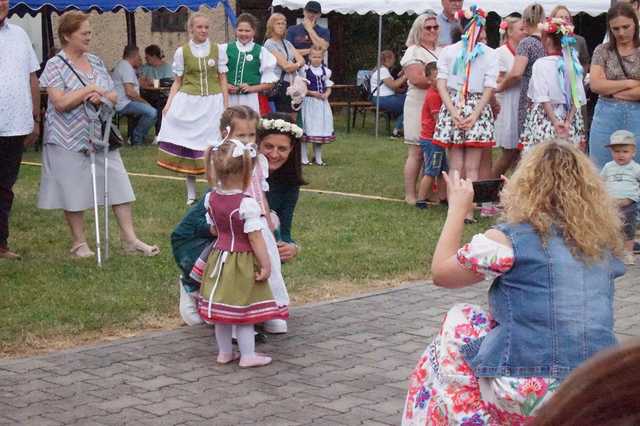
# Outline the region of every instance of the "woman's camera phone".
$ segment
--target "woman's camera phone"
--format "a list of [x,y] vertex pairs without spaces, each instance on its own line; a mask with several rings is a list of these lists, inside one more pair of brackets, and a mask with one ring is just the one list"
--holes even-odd
[[499,200],[500,192],[505,182],[501,179],[492,179],[490,180],[482,180],[473,182],[474,196],[473,200],[475,203],[492,202],[498,202]]

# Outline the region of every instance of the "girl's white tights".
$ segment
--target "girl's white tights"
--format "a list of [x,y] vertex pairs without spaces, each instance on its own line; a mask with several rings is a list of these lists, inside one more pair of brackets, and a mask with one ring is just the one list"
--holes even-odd
[[316,143],[314,143],[313,146],[314,156],[316,165],[317,164],[322,164],[322,155],[321,151],[322,147],[322,144]]
[[[313,152],[314,162],[317,164],[322,164],[322,155],[321,151],[322,147],[322,144],[316,143],[310,143],[313,147]],[[301,143],[301,160],[303,164],[309,164],[308,147],[309,143]]]
[[[254,367],[268,364],[271,362],[271,358],[260,354],[256,354],[255,349],[254,325],[236,325],[236,334],[241,357],[240,360],[240,367]],[[227,363],[233,361],[232,334],[233,326],[228,324],[215,324],[215,335],[217,344],[219,349],[218,362],[223,363]]]
[[196,176],[188,175],[186,178],[187,196],[187,200],[195,200],[197,196],[196,189]]
[[[236,330],[238,345],[242,356],[255,356],[255,350],[254,325],[236,325]],[[224,324],[215,324],[215,335],[219,350],[219,352],[226,353],[232,353],[232,325]]]

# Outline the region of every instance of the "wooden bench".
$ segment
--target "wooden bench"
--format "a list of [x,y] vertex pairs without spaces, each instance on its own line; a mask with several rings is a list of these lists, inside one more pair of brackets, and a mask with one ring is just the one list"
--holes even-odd
[[[346,101],[336,101],[330,102],[331,108],[347,108],[347,133],[350,133],[352,127],[355,128],[356,120],[358,112],[362,114],[362,128],[365,124],[366,116],[367,111],[373,111],[375,114],[376,105],[369,101],[352,101],[348,100]],[[387,131],[391,134],[391,116],[389,112],[382,110],[379,111],[385,115],[387,123]]]

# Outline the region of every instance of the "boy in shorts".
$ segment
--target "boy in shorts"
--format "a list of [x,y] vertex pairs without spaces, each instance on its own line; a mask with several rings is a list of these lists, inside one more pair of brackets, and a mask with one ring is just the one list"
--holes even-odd
[[430,86],[426,93],[421,115],[421,123],[420,145],[423,153],[424,161],[424,165],[423,176],[420,183],[418,193],[418,199],[415,204],[417,208],[422,209],[427,208],[427,196],[432,187],[435,180],[440,176],[443,171],[448,171],[448,167],[445,149],[431,143],[442,102],[440,96],[436,88],[437,66],[436,62],[431,62],[425,66],[425,74],[430,83]]
[[618,130],[611,135],[610,142],[606,147],[610,149],[613,159],[604,166],[600,174],[605,180],[606,186],[609,193],[616,201],[624,219],[624,235],[625,239],[624,246],[625,254],[624,261],[625,265],[635,265],[633,250],[634,240],[638,211],[638,203],[640,199],[640,165],[633,160],[636,152],[636,143],[634,134],[625,130]]

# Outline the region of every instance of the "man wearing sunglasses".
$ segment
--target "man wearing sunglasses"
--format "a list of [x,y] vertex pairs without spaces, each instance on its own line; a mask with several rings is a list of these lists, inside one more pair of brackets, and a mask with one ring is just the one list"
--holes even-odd
[[442,7],[443,9],[441,13],[437,15],[437,21],[440,27],[438,43],[439,46],[446,46],[452,44],[451,31],[457,26],[457,22],[455,18],[455,14],[458,10],[462,9],[464,1],[462,0],[441,0]]

